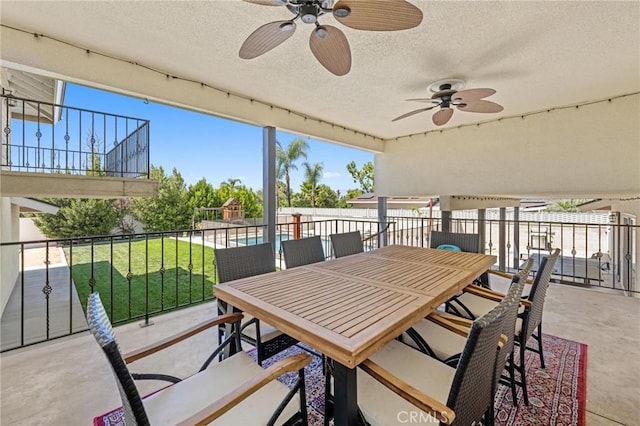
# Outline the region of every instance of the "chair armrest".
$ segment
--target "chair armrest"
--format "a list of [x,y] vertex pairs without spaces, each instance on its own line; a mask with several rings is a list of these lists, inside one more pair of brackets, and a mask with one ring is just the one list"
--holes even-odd
[[439,317],[448,321],[456,324],[460,326],[470,328],[473,322],[473,320],[466,318],[460,317],[449,313],[437,311],[432,313],[426,318],[435,317]]
[[[513,278],[513,275],[501,271],[491,270],[486,271],[490,274],[494,275],[510,280]],[[529,279],[528,279],[524,282],[529,285],[533,284],[533,280]]]
[[440,326],[448,330],[461,336],[467,338],[469,331],[469,327],[449,320],[439,315],[430,314],[427,319]]
[[178,424],[180,426],[205,425],[210,423],[230,410],[256,391],[285,373],[298,371],[305,367],[311,360],[311,356],[307,354],[296,354],[277,362],[236,388],[226,395]]
[[[451,314],[439,312],[436,312],[429,315],[427,319],[464,337],[467,337],[473,322],[472,320],[455,316]],[[502,347],[508,340],[508,336],[501,334],[499,342],[499,346]],[[456,328],[451,328],[452,325]]]
[[368,358],[359,367],[389,389],[401,397],[422,410],[434,416],[441,422],[445,424],[451,424],[455,418],[455,414],[453,410],[438,401],[395,376],[385,369]]
[[[504,294],[489,289],[481,288],[477,286],[466,286],[464,291],[477,296],[497,302],[501,302],[505,296]],[[520,299],[520,306],[527,307],[532,307],[532,302],[526,299]]]
[[123,356],[125,362],[128,364],[169,347],[212,327],[223,324],[232,323],[239,321],[244,317],[241,313],[233,313],[231,314],[224,314],[190,328],[180,333],[175,334],[150,345],[128,353]]
[[475,286],[468,286],[464,288],[464,292],[470,293],[493,301],[500,302],[505,296],[505,295],[496,291],[490,289],[482,288]]

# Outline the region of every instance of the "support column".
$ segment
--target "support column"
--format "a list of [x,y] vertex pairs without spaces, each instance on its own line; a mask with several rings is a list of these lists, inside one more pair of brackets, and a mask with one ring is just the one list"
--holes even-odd
[[452,212],[450,211],[441,211],[442,231],[443,232],[451,232],[451,222]]
[[387,245],[387,235],[386,231],[387,223],[386,219],[387,213],[387,197],[378,197],[378,220],[379,226],[378,243],[378,247],[383,247]]
[[478,209],[478,223],[479,245],[480,253],[485,253],[486,241],[486,209]]
[[505,271],[506,257],[506,208],[502,207],[499,211],[499,243],[498,252],[499,256],[498,265],[500,271]]
[[275,249],[276,221],[276,177],[275,172],[276,150],[276,134],[275,127],[268,126],[263,128],[263,224],[267,226],[265,237],[265,241],[269,241],[273,243],[274,251]]
[[520,263],[520,232],[519,211],[520,207],[514,207],[514,216],[513,229],[514,227],[513,234],[514,234],[513,241],[513,266],[517,269]]

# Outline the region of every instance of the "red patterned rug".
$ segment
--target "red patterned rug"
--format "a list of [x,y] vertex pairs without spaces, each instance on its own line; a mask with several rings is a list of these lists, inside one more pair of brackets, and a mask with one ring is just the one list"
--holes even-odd
[[[526,406],[521,402],[522,390],[518,390],[518,398],[520,402],[517,407],[513,406],[510,388],[501,385],[498,389],[495,400],[496,412],[496,425],[546,425],[581,426],[585,424],[586,401],[586,375],[587,345],[549,335],[543,335],[546,369],[541,369],[537,354],[528,351],[525,355],[530,404]],[[324,379],[322,372],[321,360],[314,356],[312,362],[305,368],[309,425],[318,426],[323,425],[324,401]],[[94,419],[94,426],[124,426],[123,411],[119,408]],[[296,346],[264,362],[265,367],[282,358],[303,351]],[[290,386],[295,382],[297,375],[292,372],[279,378],[282,382]]]

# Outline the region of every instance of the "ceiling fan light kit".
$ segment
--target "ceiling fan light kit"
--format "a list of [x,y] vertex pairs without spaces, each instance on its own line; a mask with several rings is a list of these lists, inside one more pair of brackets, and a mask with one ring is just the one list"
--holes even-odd
[[315,57],[325,69],[338,76],[346,75],[351,69],[351,51],[345,35],[339,28],[320,24],[319,20],[323,15],[331,13],[337,21],[350,28],[369,31],[394,31],[414,28],[422,22],[423,16],[422,11],[407,1],[403,0],[339,0],[334,6],[334,0],[243,0],[246,2],[266,6],[285,6],[295,16],[291,19],[264,24],[249,35],[240,48],[239,55],[241,59],[253,59],[275,48],[291,36],[296,28],[295,20],[299,19],[303,23],[315,25],[315,30],[311,32],[310,47]]

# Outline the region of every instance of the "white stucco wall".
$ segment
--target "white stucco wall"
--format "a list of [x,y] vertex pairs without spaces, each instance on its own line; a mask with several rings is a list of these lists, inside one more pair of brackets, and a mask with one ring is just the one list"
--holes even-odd
[[[14,287],[18,274],[18,264],[19,255],[18,246],[0,247],[0,313],[4,311],[4,308]],[[0,242],[13,242],[18,240],[19,234],[19,207],[11,204],[9,197],[2,197],[0,200]]]
[[385,196],[396,195],[511,195],[554,198],[585,198],[624,194],[628,196],[640,194],[640,95],[635,95],[590,105],[486,123],[476,126],[457,128],[415,136],[386,141],[384,153],[375,155],[376,183],[376,194]]

